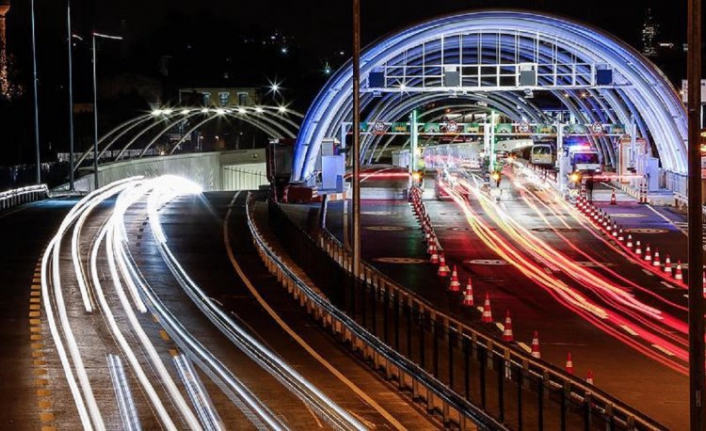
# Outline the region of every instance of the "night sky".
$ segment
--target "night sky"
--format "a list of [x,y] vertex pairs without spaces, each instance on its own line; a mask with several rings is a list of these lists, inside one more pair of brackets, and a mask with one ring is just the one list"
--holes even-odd
[[[106,42],[99,47],[99,80],[120,73],[132,73],[160,82],[166,99],[180,86],[208,85],[217,86],[265,86],[270,78],[284,78],[285,95],[295,108],[304,111],[313,96],[324,83],[323,64],[329,61],[334,69],[349,58],[351,49],[351,0],[254,0],[71,0],[74,33],[87,37],[93,25],[98,31],[125,36],[124,43]],[[362,0],[362,37],[364,45],[389,33],[437,16],[466,10],[511,8],[542,11],[569,17],[604,29],[639,49],[642,25],[649,6],[660,28],[656,42],[669,41],[680,47],[686,38],[686,1],[672,2],[653,0],[495,0],[435,0],[426,2],[405,0]],[[66,40],[66,0],[34,0],[37,17],[41,144],[45,148],[65,148],[67,131]],[[7,131],[0,135],[0,157],[4,160],[27,160],[31,155],[31,60],[29,0],[13,0],[7,20],[8,47],[13,63],[14,78],[25,90],[25,95],[9,105],[0,103],[0,129]],[[90,48],[86,40],[74,50],[74,85],[77,102],[89,102],[91,97]],[[250,47],[236,46],[244,37],[264,38],[277,31],[285,35],[293,53],[287,58],[269,58]],[[110,117],[111,105],[102,103],[99,89],[99,103],[103,108],[100,120],[102,129],[140,109],[150,109],[146,100],[121,100],[122,106],[115,106],[116,116]],[[683,77],[685,57],[681,49],[674,49],[670,57],[656,60],[677,86]],[[172,73],[167,80],[159,74],[158,60],[164,55],[172,56]],[[215,84],[214,77],[223,76],[226,67],[231,67],[230,81]],[[2,129],[5,121],[23,126]],[[231,65],[218,64],[227,60]],[[90,130],[88,121],[83,128]]]
[[[113,31],[126,29],[133,38],[149,38],[173,12],[178,12],[194,16],[203,16],[213,13],[235,26],[245,30],[254,25],[279,30],[295,37],[300,45],[323,52],[348,48],[350,44],[351,1],[309,0],[295,2],[288,0],[235,1],[231,0],[97,0],[95,6],[91,0],[73,0],[73,6],[77,27],[89,28],[94,7],[97,27]],[[497,0],[437,0],[433,1],[385,0],[370,1],[362,0],[363,40],[369,42],[389,32],[438,15],[478,8],[521,8],[553,12],[597,25],[632,43],[639,43],[639,32],[646,8],[651,6],[661,26],[662,38],[672,41],[684,41],[686,31],[686,2],[675,2],[639,0],[620,0],[616,1],[596,0],[569,1],[563,0]],[[64,24],[64,0],[36,0],[39,32],[51,39]],[[8,21],[11,47],[21,48],[27,32],[29,1],[14,1]],[[214,42],[223,45],[227,40]]]

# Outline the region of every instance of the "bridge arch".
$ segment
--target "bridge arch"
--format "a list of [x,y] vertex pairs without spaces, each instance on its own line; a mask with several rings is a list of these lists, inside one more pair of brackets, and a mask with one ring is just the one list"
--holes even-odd
[[[663,169],[680,174],[686,173],[686,120],[685,109],[672,85],[654,65],[625,43],[601,30],[567,19],[541,13],[521,11],[477,11],[442,17],[413,26],[380,39],[365,49],[361,56],[361,107],[364,112],[387,113],[400,112],[394,107],[411,106],[410,98],[429,93],[445,94],[449,97],[478,94],[507,93],[520,97],[528,91],[545,91],[553,94],[567,109],[587,122],[611,122],[634,123],[639,135],[657,150]],[[334,74],[318,95],[304,118],[297,141],[292,179],[301,181],[312,175],[323,138],[339,136],[340,125],[352,118],[352,66],[350,61]],[[535,82],[521,82],[519,78],[522,67],[535,68]],[[456,82],[449,83],[446,73],[449,67],[459,74]],[[604,158],[614,159],[612,148],[602,142]],[[388,94],[399,95],[398,101],[391,104]],[[494,68],[497,73],[484,73]]]

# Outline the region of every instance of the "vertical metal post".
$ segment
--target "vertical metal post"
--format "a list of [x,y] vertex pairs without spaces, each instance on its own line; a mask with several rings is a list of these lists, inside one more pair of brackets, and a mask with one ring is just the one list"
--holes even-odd
[[71,0],[67,0],[67,41],[68,63],[68,84],[69,106],[69,154],[70,158],[69,169],[69,189],[73,191],[75,189],[74,178],[74,129],[73,106],[73,83],[72,60],[72,36],[71,13]]
[[32,43],[33,71],[33,88],[34,110],[35,153],[36,173],[36,183],[41,185],[41,163],[40,150],[39,127],[38,89],[37,64],[36,51],[35,16],[34,0],[31,0],[31,21]]
[[688,90],[688,234],[688,253],[689,265],[688,269],[689,343],[690,407],[690,431],[704,431],[705,413],[704,404],[706,400],[704,391],[706,383],[704,336],[704,306],[702,272],[703,263],[701,181],[700,127],[701,57],[701,0],[688,0],[688,40],[687,68]]
[[98,124],[97,101],[97,77],[96,68],[97,70],[96,61],[96,39],[95,30],[92,33],[92,59],[93,91],[93,100],[94,140],[93,144],[94,160],[94,185],[95,189],[99,189],[98,170]]
[[353,275],[357,281],[360,273],[361,251],[360,212],[360,120],[360,13],[360,0],[353,0],[353,127],[353,161],[353,178],[352,182],[353,188]]

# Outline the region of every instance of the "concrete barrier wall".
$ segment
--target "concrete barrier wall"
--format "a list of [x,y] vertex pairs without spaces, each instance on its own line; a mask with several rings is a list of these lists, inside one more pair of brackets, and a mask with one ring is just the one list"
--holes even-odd
[[[231,151],[185,154],[136,159],[101,165],[98,169],[99,187],[121,179],[133,176],[155,177],[168,174],[181,176],[189,179],[200,185],[204,191],[216,191],[223,190],[224,185],[223,176],[224,166],[232,166],[244,164],[265,163],[265,149],[253,149],[251,150],[235,150]],[[94,178],[92,169],[86,168],[81,170],[82,174],[75,184],[76,190],[80,191],[89,192],[94,189]],[[68,189],[68,184],[64,184],[57,190]]]

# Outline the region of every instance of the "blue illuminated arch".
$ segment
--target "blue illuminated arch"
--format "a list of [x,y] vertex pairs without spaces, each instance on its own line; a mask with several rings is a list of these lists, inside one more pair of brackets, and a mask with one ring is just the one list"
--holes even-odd
[[[464,51],[463,38],[494,34],[499,51],[511,51],[514,36],[516,44],[518,34],[533,35],[552,41],[553,46],[537,43],[533,58],[550,57],[572,57],[588,63],[605,65],[626,85],[606,89],[586,84],[586,88],[600,100],[587,102],[579,100],[575,91],[568,91],[570,99],[565,101],[571,110],[585,108],[581,112],[587,121],[635,122],[641,135],[657,149],[663,169],[680,174],[686,173],[686,134],[687,130],[685,109],[672,85],[654,65],[625,43],[602,31],[564,18],[532,12],[512,11],[478,11],[443,17],[410,27],[377,41],[365,49],[361,57],[361,82],[364,86],[371,71],[385,64],[423,64],[434,50],[440,51],[456,43],[459,51],[458,57],[475,55],[478,62],[487,54],[481,46],[477,51]],[[352,119],[352,67],[350,61],[332,76],[313,102],[302,124],[296,145],[292,180],[303,180],[312,175],[323,138],[337,137],[341,123]],[[371,93],[363,93],[361,100],[363,110],[373,107],[381,101]],[[614,110],[609,114],[595,112],[597,108]],[[387,110],[400,111],[388,106]],[[401,100],[400,104],[410,105]]]

